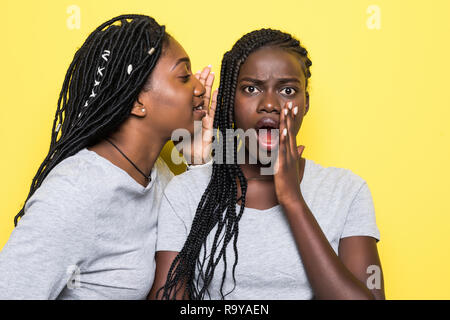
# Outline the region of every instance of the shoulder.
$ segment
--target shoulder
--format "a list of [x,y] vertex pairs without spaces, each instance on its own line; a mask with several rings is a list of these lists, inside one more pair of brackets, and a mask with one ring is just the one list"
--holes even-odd
[[157,174],[157,178],[160,185],[163,189],[166,187],[169,182],[173,179],[174,175],[163,158],[160,157],[159,156],[155,162],[154,167],[156,168]]
[[63,160],[52,169],[45,178],[40,186],[28,200],[25,206],[25,212],[30,211],[47,211],[49,217],[53,211],[60,215],[70,216],[71,220],[82,216],[81,212],[91,211],[98,203],[97,199],[103,193],[107,192],[102,182],[108,174],[107,168],[103,165],[85,149],[84,149],[73,155]]
[[174,212],[184,221],[190,221],[195,213],[206,188],[210,180],[212,169],[212,163],[202,165],[198,165],[188,168],[188,170],[181,174],[174,176],[165,189],[163,195],[163,204],[161,208],[162,211],[171,209]]
[[311,177],[318,178],[330,178],[334,180],[346,180],[352,182],[360,183],[364,181],[362,177],[357,174],[350,169],[341,167],[330,166],[326,166],[322,164],[311,159],[306,159],[306,166],[308,167],[308,171]]
[[310,159],[306,159],[305,179],[306,179],[305,183],[307,183],[314,188],[328,190],[341,193],[343,195],[349,196],[352,194],[356,194],[361,187],[366,184],[366,181],[359,175],[350,169],[346,168],[331,166],[326,166],[314,161]]
[[65,190],[69,189],[74,192],[79,193],[89,191],[89,189],[98,189],[98,184],[108,176],[112,174],[107,165],[103,162],[107,161],[101,158],[93,152],[86,149],[83,149],[75,154],[63,160],[52,169],[44,180],[42,185],[47,187],[42,189],[50,189],[57,190],[61,188]]
[[308,159],[309,170],[305,184],[305,193],[308,204],[329,239],[333,239],[337,240],[341,238],[358,235],[371,236],[380,240],[379,231],[376,224],[374,206],[372,196],[367,183],[362,177],[350,169],[331,166],[327,167]]
[[194,192],[196,193],[201,190],[203,194],[203,192],[206,188],[210,180],[213,166],[212,161],[202,165],[189,166],[186,171],[178,175],[174,176],[166,188],[166,193],[176,192],[182,189],[188,192]]

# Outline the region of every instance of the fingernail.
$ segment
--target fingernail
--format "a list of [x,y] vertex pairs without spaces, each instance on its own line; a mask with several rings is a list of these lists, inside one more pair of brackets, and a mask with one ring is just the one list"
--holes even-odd
[[284,112],[284,114],[287,115],[288,113],[288,111],[285,107]]
[[296,115],[298,112],[298,107],[296,106],[293,110],[294,115]]
[[288,108],[291,109],[292,109],[292,102],[289,102],[288,104]]
[[284,137],[285,136],[287,135],[287,130],[288,129],[284,128],[282,133]]
[[212,68],[212,65],[210,64],[207,66],[210,68]]
[[214,72],[210,72],[210,74],[216,74]]

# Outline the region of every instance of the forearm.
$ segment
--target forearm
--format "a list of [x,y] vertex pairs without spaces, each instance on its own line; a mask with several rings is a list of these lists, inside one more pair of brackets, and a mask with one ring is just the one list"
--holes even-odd
[[[164,288],[163,288],[166,283],[170,268],[174,260],[179,253],[175,251],[157,251],[155,258],[156,263],[155,278],[152,287],[148,296],[148,300],[162,300],[163,298]],[[186,288],[186,282],[176,284],[176,290],[172,287],[173,291],[169,294],[171,295],[170,299],[180,300],[187,299],[184,295]],[[175,297],[172,295],[175,294]]]
[[[154,285],[153,286],[150,292],[147,297],[148,300],[163,300],[163,289],[159,290],[161,288]],[[176,292],[175,296],[175,300],[189,300],[184,293],[185,293],[185,290],[186,286],[184,285]],[[173,300],[173,297],[169,298]]]
[[284,211],[288,220],[296,242],[307,276],[315,295],[316,299],[374,299],[373,295],[369,289],[349,271],[336,254],[307,205],[302,196],[297,200],[282,205]]

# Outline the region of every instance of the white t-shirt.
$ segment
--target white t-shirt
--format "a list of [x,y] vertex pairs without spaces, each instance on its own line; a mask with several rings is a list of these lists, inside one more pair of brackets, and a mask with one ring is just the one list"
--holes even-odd
[[[236,286],[230,294],[226,295],[224,299],[311,299],[313,294],[288,222],[280,205],[264,210],[245,208],[239,224],[239,233],[237,242],[238,262],[235,272]],[[306,159],[304,174],[300,187],[304,198],[308,206],[337,255],[340,238],[352,236],[369,236],[379,240],[380,236],[376,223],[371,193],[366,182],[360,177],[347,169],[321,166],[312,160]],[[189,233],[197,207],[210,179],[212,171],[212,161],[208,164],[193,167],[193,169],[174,177],[165,189],[158,218],[158,228],[157,251],[175,251],[180,252]],[[235,259],[233,244],[231,241],[227,248],[227,273],[223,290],[224,296],[234,288],[232,269]],[[209,289],[211,295],[204,298],[221,299],[220,288],[224,268],[222,260],[217,266]],[[217,228],[215,227],[207,237],[207,248],[210,248]],[[237,204],[237,214],[240,208]]]
[[20,220],[0,254],[0,299],[145,299],[153,283],[155,268],[156,231],[157,213],[163,190],[173,175],[162,159],[158,158],[151,172],[151,182],[145,187],[139,184],[124,171],[96,153],[87,149],[83,149],[76,154],[65,159],[52,169],[41,185],[27,202],[25,208],[25,214]]

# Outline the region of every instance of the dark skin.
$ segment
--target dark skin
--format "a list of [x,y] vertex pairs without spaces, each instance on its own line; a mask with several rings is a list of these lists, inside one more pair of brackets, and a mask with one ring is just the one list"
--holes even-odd
[[[172,36],[164,49],[144,88],[140,93],[131,111],[130,115],[113,134],[108,137],[123,152],[132,160],[141,171],[148,175],[166,142],[171,138],[172,131],[179,128],[186,128],[192,135],[194,130],[194,120],[201,120],[207,123],[214,114],[208,111],[214,75],[210,73],[211,67],[204,68],[201,74],[194,76],[191,71],[190,60],[184,49]],[[103,140],[88,149],[95,152],[126,172],[138,183],[145,187],[148,183],[144,176],[137,171],[109,142]],[[204,106],[202,111],[193,111],[195,106]]]
[[[238,89],[236,94],[235,109],[237,127],[244,129],[254,128],[258,119],[269,114],[278,117],[280,122],[280,138],[278,152],[278,171],[267,180],[249,180],[246,198],[246,207],[264,209],[280,204],[288,220],[306,271],[316,299],[385,299],[383,281],[380,289],[369,290],[365,285],[369,276],[366,272],[368,266],[373,265],[381,266],[375,239],[371,237],[357,236],[342,238],[336,255],[302,196],[300,186],[303,176],[305,161],[301,156],[305,146],[297,147],[296,138],[304,117],[309,109],[309,102],[306,96],[305,77],[299,57],[295,54],[278,48],[265,47],[251,54],[241,68],[238,80]],[[247,178],[261,178],[259,165],[244,164],[241,168]],[[292,79],[288,83],[282,79]],[[286,127],[286,135],[281,134]]]
[[[236,126],[244,130],[255,128],[257,121],[264,117],[270,117],[279,121],[281,109],[287,102],[291,101],[306,114],[309,107],[309,102],[306,98],[304,87],[305,79],[303,70],[298,57],[283,50],[274,50],[270,48],[261,48],[250,55],[241,67],[238,78],[238,83],[235,101],[235,112]],[[261,164],[250,164],[247,160],[246,164],[240,164],[241,169],[248,180],[248,187],[246,197],[246,207],[263,210],[279,204],[276,194],[273,176],[261,175]],[[303,177],[305,158],[299,158],[299,176]],[[248,143],[246,143],[246,159],[253,158],[258,159],[257,155],[251,153],[248,149]],[[301,119],[294,124],[295,133],[299,131],[301,124]],[[241,195],[239,187],[238,192],[238,199]],[[268,151],[269,156],[272,151]]]
[[[357,236],[341,238],[337,255],[326,238],[304,199],[300,188],[305,166],[305,159],[301,157],[304,146],[297,147],[296,138],[304,117],[309,110],[309,101],[306,96],[305,75],[299,55],[277,48],[265,47],[250,54],[240,69],[235,100],[235,111],[236,127],[245,130],[255,128],[257,122],[263,117],[272,117],[278,119],[280,134],[277,149],[270,152],[278,152],[278,169],[273,176],[261,175],[261,164],[244,164],[240,166],[248,181],[248,187],[246,197],[246,207],[264,210],[279,204],[287,217],[306,271],[308,278],[313,290],[315,299],[385,299],[382,273],[381,276],[381,288],[369,290],[365,285],[370,274],[365,273],[369,265],[381,266],[375,239],[371,237]],[[149,298],[155,300],[157,289],[164,285],[170,267],[178,252],[161,251],[156,254],[157,265],[155,279]],[[257,156],[246,150],[246,159]],[[182,289],[176,299],[182,299]],[[286,128],[286,135],[281,134]]]

